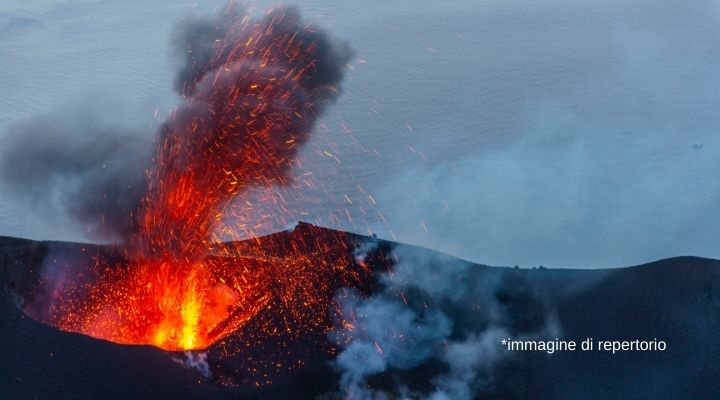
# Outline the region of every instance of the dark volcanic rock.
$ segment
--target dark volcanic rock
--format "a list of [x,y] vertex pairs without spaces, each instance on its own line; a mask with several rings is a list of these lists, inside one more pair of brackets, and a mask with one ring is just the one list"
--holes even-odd
[[[562,399],[650,398],[659,399],[695,398],[700,399],[720,398],[720,342],[715,338],[720,329],[720,261],[682,256],[629,268],[598,270],[519,269],[473,266],[481,279],[497,279],[505,283],[494,295],[514,317],[509,326],[520,333],[539,323],[534,320],[537,308],[554,310],[564,338],[579,341],[588,337],[600,340],[662,339],[668,344],[665,352],[559,352],[551,355],[536,353],[518,356],[497,366],[492,385],[481,393],[482,398],[513,399],[539,398]],[[324,351],[300,369],[275,381],[273,385],[258,389],[246,386],[228,387],[207,381],[195,371],[186,369],[173,359],[181,356],[146,346],[124,346],[56,330],[25,317],[17,307],[23,295],[31,293],[39,278],[38,271],[49,246],[66,246],[71,250],[83,247],[97,252],[98,246],[40,242],[10,238],[0,238],[0,349],[0,399],[93,399],[170,398],[174,399],[275,398],[280,399],[315,398],[335,388],[338,375],[329,366],[329,356]],[[308,235],[319,228],[303,226],[294,233],[280,233],[273,242],[279,243],[288,235]],[[419,252],[431,251],[382,241],[381,252],[386,253],[397,247]],[[406,380],[417,374],[417,380],[424,379],[425,370],[398,372]],[[308,237],[306,250],[311,251],[316,244]],[[232,362],[242,363],[242,355]],[[377,379],[392,381],[388,376]]]

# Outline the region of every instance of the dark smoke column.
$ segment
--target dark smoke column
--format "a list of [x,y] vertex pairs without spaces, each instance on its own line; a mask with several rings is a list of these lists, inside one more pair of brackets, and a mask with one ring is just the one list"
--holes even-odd
[[187,21],[177,38],[178,48],[186,54],[185,64],[176,80],[176,88],[185,100],[161,127],[157,141],[156,165],[149,173],[149,188],[140,205],[138,231],[131,240],[146,256],[194,259],[203,256],[213,229],[222,217],[224,208],[236,196],[252,186],[284,185],[288,182],[287,171],[298,150],[308,139],[316,121],[327,105],[337,97],[344,69],[351,55],[347,47],[333,45],[325,35],[301,20],[295,8],[273,8],[260,20],[249,19],[236,3],[231,3],[213,19]]
[[[320,304],[325,299],[304,287],[324,287],[317,271],[290,267],[280,275],[270,267],[244,266],[238,261],[226,266],[210,255],[214,232],[224,218],[229,204],[253,187],[268,188],[289,183],[291,164],[327,105],[335,100],[350,53],[346,46],[337,46],[310,24],[302,22],[295,8],[274,7],[260,19],[252,19],[233,2],[214,17],[184,21],[177,32],[176,43],[185,60],[175,86],[184,100],[161,125],[156,136],[154,154],[148,165],[142,184],[125,185],[137,189],[122,205],[131,204],[125,213],[130,221],[122,228],[125,250],[122,260],[93,265],[94,281],[88,285],[72,283],[54,292],[48,311],[49,323],[68,331],[78,332],[120,343],[151,344],[167,350],[203,349],[235,331],[269,305],[270,299],[284,296],[285,303],[299,303],[294,294],[303,293],[303,304]],[[82,191],[107,186],[108,181],[99,179]],[[271,265],[281,270],[286,264]],[[275,204],[264,204],[263,210]]]

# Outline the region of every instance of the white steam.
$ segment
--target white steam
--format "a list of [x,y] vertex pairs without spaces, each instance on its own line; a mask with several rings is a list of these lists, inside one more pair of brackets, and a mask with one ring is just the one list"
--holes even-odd
[[[485,268],[424,250],[399,248],[393,251],[399,261],[393,271],[380,277],[384,290],[366,299],[354,291],[340,291],[337,298],[343,314],[330,338],[342,349],[334,363],[341,374],[340,395],[349,400],[369,400],[390,398],[468,400],[492,386],[494,367],[511,356],[501,347],[500,340],[507,337],[524,338],[559,335],[559,329],[553,310],[548,307],[537,307],[523,316],[498,297],[509,297],[501,293],[507,290],[517,292],[508,296],[521,302],[530,300],[536,304],[544,303],[532,289],[496,274],[484,274]],[[430,390],[417,387],[417,380],[401,373],[425,366],[431,369],[433,365],[438,368],[430,375]],[[394,383],[374,385],[373,378],[383,374],[391,376]]]

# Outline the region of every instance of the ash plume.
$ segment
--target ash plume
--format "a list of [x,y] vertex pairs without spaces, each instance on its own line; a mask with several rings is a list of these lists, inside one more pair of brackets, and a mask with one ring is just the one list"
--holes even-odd
[[[227,45],[229,41],[237,43],[250,38],[247,30],[239,29],[249,17],[245,9],[237,1],[230,1],[225,8],[212,17],[189,17],[176,27],[172,40],[172,45],[175,56],[180,62],[180,67],[174,80],[174,88],[180,96],[189,97],[196,92],[198,84],[205,76],[223,66],[233,55],[235,48]],[[302,83],[305,88],[314,91],[314,95],[323,100],[335,98],[340,93],[334,90],[328,91],[322,89],[339,84],[344,77],[343,68],[350,60],[354,52],[344,43],[335,41],[318,29],[301,24],[299,11],[293,7],[279,7],[270,10],[261,20],[250,21],[248,25],[255,25],[274,30],[271,36],[266,36],[263,40],[269,40],[287,35],[292,36],[292,40],[302,43],[313,44],[315,57],[311,73],[303,77]],[[302,58],[292,60],[287,58],[285,66],[291,68],[303,68]],[[249,57],[258,60],[261,56]]]
[[[257,306],[242,309],[237,305],[246,300],[239,285],[229,286],[216,270],[220,265],[207,262],[218,230],[237,239],[254,233],[244,229],[262,224],[230,206],[232,200],[253,190],[268,191],[293,181],[289,172],[299,150],[310,137],[316,121],[341,92],[339,84],[352,53],[345,44],[332,42],[325,34],[301,19],[297,8],[276,6],[258,19],[252,18],[234,1],[211,17],[187,19],[176,28],[174,43],[183,60],[176,81],[181,100],[155,132],[137,140],[105,119],[105,114],[79,115],[77,122],[64,129],[55,129],[58,124],[33,122],[5,147],[4,163],[22,162],[24,174],[33,179],[12,178],[5,173],[5,183],[41,198],[48,185],[61,194],[70,189],[72,195],[56,195],[65,210],[75,211],[77,221],[97,220],[122,242],[120,258],[97,261],[92,283],[78,276],[72,285],[62,286],[51,294],[48,313],[33,313],[41,317],[49,315],[51,325],[120,343],[152,344],[166,350],[189,350],[205,348],[234,331],[261,309]],[[54,142],[37,142],[32,134],[47,131]],[[257,207],[274,211],[283,206],[270,199]],[[66,277],[46,267],[42,278]],[[75,183],[79,189],[69,188],[68,182]],[[225,220],[237,219],[236,227]],[[85,122],[98,120],[98,125]]]
[[[167,191],[181,179],[192,178],[197,184],[188,195],[211,197],[211,204],[199,205],[199,218],[213,218],[233,197],[255,185],[274,185],[288,183],[286,173],[294,156],[308,138],[316,120],[341,91],[339,87],[345,66],[353,54],[346,44],[334,42],[324,33],[301,19],[296,8],[275,7],[256,21],[236,2],[232,2],[211,17],[189,17],[176,26],[172,41],[179,67],[173,82],[182,101],[156,132],[128,125],[131,118],[117,118],[116,106],[99,107],[95,98],[23,121],[10,128],[0,146],[0,183],[5,190],[37,207],[57,209],[68,214],[91,239],[151,242],[147,237],[160,235],[149,231],[162,229],[184,237],[177,240],[205,240],[213,226],[206,221],[191,221],[159,215],[157,210],[166,205]],[[235,172],[232,189],[220,182],[227,177],[217,175],[221,170]],[[204,227],[196,235],[183,232],[181,226]],[[206,188],[217,186],[216,192],[208,194]],[[292,53],[292,45],[303,53]],[[138,239],[140,229],[146,232]]]
[[[346,45],[332,43],[325,34],[304,23],[295,8],[274,7],[260,20],[249,19],[236,3],[231,2],[213,18],[187,20],[176,34],[175,44],[186,57],[174,84],[184,100],[160,128],[156,165],[150,175],[150,189],[141,206],[141,235],[135,238],[138,245],[152,249],[162,248],[172,254],[179,246],[194,252],[207,241],[214,227],[213,222],[235,196],[254,186],[268,187],[289,183],[287,172],[300,147],[308,140],[317,119],[340,92],[339,84],[351,53]],[[166,240],[167,232],[172,232],[170,241]]]
[[0,184],[6,193],[28,202],[35,207],[46,209],[59,209],[68,214],[90,238],[104,240],[117,240],[129,234],[135,227],[132,215],[145,191],[143,170],[148,164],[153,138],[137,126],[132,126],[117,117],[126,117],[127,112],[120,112],[117,104],[101,99],[93,101],[88,100],[76,105],[62,107],[14,125],[3,136],[4,141],[0,146]]
[[404,399],[469,400],[494,389],[496,375],[513,356],[501,347],[500,340],[508,337],[528,339],[558,335],[560,330],[553,307],[546,300],[542,290],[510,271],[504,274],[486,274],[483,268],[446,256],[413,248],[395,249],[393,255],[398,261],[393,271],[379,277],[383,289],[373,296],[363,297],[353,291],[339,293],[337,299],[342,314],[329,338],[341,349],[334,364],[341,376],[339,397],[351,400]]

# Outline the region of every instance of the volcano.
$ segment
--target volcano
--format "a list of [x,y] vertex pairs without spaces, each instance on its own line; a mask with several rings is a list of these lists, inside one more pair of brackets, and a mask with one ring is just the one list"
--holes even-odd
[[[67,176],[49,161],[59,155],[57,150],[34,145],[44,133],[63,136],[63,142],[74,140],[51,127],[32,134],[19,127],[1,150],[2,175],[11,192],[23,193],[20,176],[39,170],[52,181],[47,192],[59,191],[58,201],[91,238],[118,244],[113,250],[101,253],[89,245],[76,252],[51,249],[39,291],[24,309],[29,316],[59,328],[123,344],[148,344],[170,351],[207,349],[256,317],[263,308],[285,309],[282,323],[271,322],[257,328],[266,336],[280,330],[298,331],[303,327],[326,325],[326,309],[337,286],[354,286],[368,271],[346,267],[353,262],[342,259],[346,238],[324,238],[324,249],[317,248],[305,255],[300,248],[277,253],[271,245],[234,247],[221,243],[230,239],[258,237],[262,232],[274,232],[304,212],[301,206],[291,206],[285,201],[301,186],[314,187],[312,173],[304,170],[300,150],[310,138],[320,117],[342,92],[341,83],[353,54],[346,43],[332,38],[322,29],[302,19],[298,8],[277,5],[254,17],[239,2],[230,1],[211,16],[187,18],[179,23],[173,43],[181,64],[173,81],[180,101],[165,117],[155,132],[140,135],[107,133],[102,128],[88,134],[94,144],[85,151],[72,151],[71,159],[101,158],[103,162],[80,162],[95,172],[80,178]],[[15,156],[47,150],[52,156]]]
[[[342,294],[349,282],[335,278],[340,267],[358,274],[353,287],[366,297],[383,289],[379,278],[408,256],[432,256],[438,270],[460,264],[470,269],[466,279],[497,282],[484,303],[494,301],[514,317],[508,328],[517,336],[530,330],[540,314],[552,314],[567,338],[582,339],[588,337],[607,339],[660,338],[668,344],[665,352],[523,354],[500,361],[493,367],[492,384],[476,387],[476,398],[625,398],[716,398],[720,393],[715,362],[720,355],[716,332],[720,331],[720,261],[691,257],[680,257],[627,268],[592,270],[518,269],[473,264],[420,248],[302,224],[294,229],[248,241],[226,243],[218,252],[242,265],[250,261],[240,254],[251,254],[258,245],[279,257],[289,254],[315,261],[313,265],[327,273],[326,297],[331,305],[336,291]],[[284,304],[283,278],[267,284],[260,310],[202,352],[165,351],[152,346],[119,344],[57,329],[34,320],[50,296],[42,272],[62,255],[91,261],[100,258],[123,258],[117,247],[58,242],[43,242],[3,237],[0,241],[0,276],[4,288],[0,321],[1,359],[0,390],[4,398],[23,399],[52,398],[267,398],[290,399],[343,398],[339,390],[340,374],[332,361],[342,349],[327,338],[337,314],[333,307],[316,311],[316,322],[302,328],[291,322],[293,306]],[[389,393],[400,378],[420,391],[442,362],[432,362],[410,369],[390,368],[369,378],[367,385]],[[208,371],[193,367],[193,354],[202,356]],[[276,270],[274,276],[293,275],[293,264],[282,264],[286,270]],[[470,323],[457,316],[454,326],[467,329]],[[374,244],[362,259],[357,257],[358,249]],[[332,243],[333,253],[327,253],[328,243]]]

